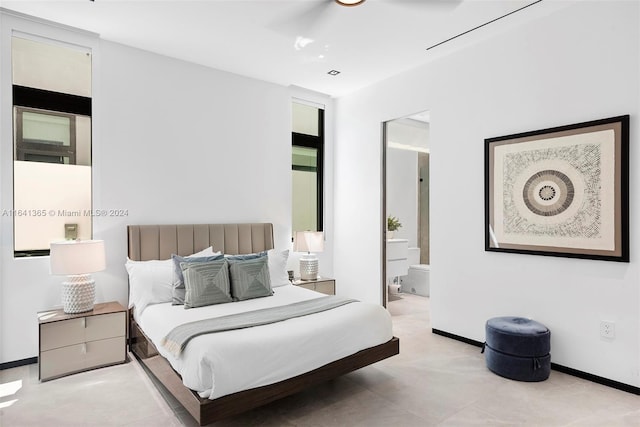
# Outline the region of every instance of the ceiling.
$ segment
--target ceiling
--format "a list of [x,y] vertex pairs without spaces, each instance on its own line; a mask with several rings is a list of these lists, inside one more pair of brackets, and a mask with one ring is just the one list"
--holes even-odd
[[[467,40],[539,7],[540,2],[533,0],[371,0],[354,7],[342,7],[331,0],[204,0],[196,1],[110,0],[40,1],[26,0],[10,1],[0,0],[0,7],[98,33],[104,39],[214,68],[287,86],[291,85],[338,97],[425,63],[461,41]],[[334,76],[327,74],[330,70],[340,71]],[[439,44],[458,35],[454,40]]]

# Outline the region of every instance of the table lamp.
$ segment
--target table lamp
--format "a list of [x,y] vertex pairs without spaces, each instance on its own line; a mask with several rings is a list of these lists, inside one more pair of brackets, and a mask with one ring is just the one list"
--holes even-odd
[[106,269],[105,249],[103,240],[69,240],[59,242],[53,242],[50,246],[50,267],[52,275],[67,275],[67,281],[63,282],[62,294],[63,312],[68,313],[79,313],[93,310],[95,298],[95,282],[90,274]]
[[302,256],[300,260],[300,276],[302,280],[314,280],[318,278],[318,258],[311,252],[322,252],[324,247],[324,241],[323,232],[301,231],[295,232],[294,245],[294,251],[301,252],[307,252],[307,254]]

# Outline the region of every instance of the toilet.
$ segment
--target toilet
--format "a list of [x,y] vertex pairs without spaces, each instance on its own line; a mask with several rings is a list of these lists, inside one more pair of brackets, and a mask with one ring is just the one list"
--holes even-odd
[[408,248],[408,255],[409,267],[407,275],[401,277],[401,291],[404,293],[409,293],[428,297],[430,290],[430,266],[426,264],[420,264],[420,248]]

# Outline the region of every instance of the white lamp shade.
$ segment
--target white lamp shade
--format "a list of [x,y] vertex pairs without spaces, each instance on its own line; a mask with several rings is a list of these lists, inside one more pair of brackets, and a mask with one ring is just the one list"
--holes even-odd
[[301,231],[295,232],[294,245],[294,251],[299,252],[322,252],[324,248],[324,243],[323,232]]
[[78,275],[87,274],[104,270],[106,267],[105,249],[103,240],[93,240],[75,241],[72,240],[68,241],[55,242],[50,244],[50,264],[51,274],[56,275]]

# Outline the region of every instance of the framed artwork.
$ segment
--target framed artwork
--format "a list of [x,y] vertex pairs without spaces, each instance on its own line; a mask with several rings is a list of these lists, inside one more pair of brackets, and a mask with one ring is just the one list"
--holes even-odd
[[485,251],[492,251],[593,259],[629,262],[628,222],[629,218],[629,166],[628,162],[629,140],[629,115],[493,138],[485,139]]

